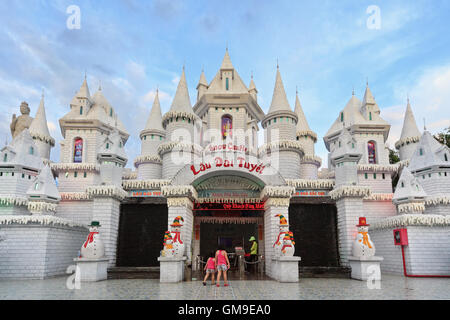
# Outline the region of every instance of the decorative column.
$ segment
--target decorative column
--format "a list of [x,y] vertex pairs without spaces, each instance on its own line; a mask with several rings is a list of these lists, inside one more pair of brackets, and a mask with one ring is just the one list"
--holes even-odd
[[[299,273],[298,266],[299,257],[293,257],[279,258],[275,253],[275,249],[273,245],[279,233],[279,219],[276,215],[283,215],[288,222],[289,213],[288,210],[291,196],[294,194],[296,188],[288,186],[266,186],[261,193],[261,198],[265,203],[264,226],[265,263],[265,271],[268,276],[282,282],[297,282]],[[280,263],[280,259],[284,259],[287,261],[281,265]]]
[[370,195],[370,188],[365,186],[347,186],[343,185],[330,192],[331,199],[336,200],[337,212],[337,221],[340,263],[344,266],[349,266],[348,256],[351,256],[353,241],[357,232],[356,225],[359,221],[359,217],[364,216],[363,203],[363,198]]
[[122,188],[112,185],[110,186],[92,186],[87,188],[87,192],[93,200],[93,220],[99,221],[102,226],[102,238],[105,248],[105,255],[109,260],[108,266],[111,267],[116,265],[116,261],[117,243],[119,223],[120,213],[120,203],[128,194]]
[[181,257],[159,257],[160,265],[160,282],[179,282],[183,280],[185,267],[192,265],[192,246],[193,224],[193,203],[197,196],[196,190],[192,186],[188,185],[186,186],[165,186],[161,188],[162,194],[167,198],[168,212],[168,230],[171,230],[171,226],[177,217],[181,217],[183,221],[183,225],[180,234],[180,238],[184,245],[184,255]]

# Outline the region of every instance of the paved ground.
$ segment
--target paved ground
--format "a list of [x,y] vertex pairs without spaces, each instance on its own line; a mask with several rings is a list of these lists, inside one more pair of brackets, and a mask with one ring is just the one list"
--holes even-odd
[[383,281],[381,281],[381,289],[368,289],[366,282],[346,279],[329,279],[305,278],[294,284],[282,284],[275,281],[265,280],[230,281],[230,287],[222,287],[218,288],[209,284],[204,287],[200,281],[186,282],[178,284],[160,284],[158,280],[144,280],[140,279],[126,280],[110,280],[94,283],[82,283],[80,289],[71,290],[66,288],[66,277],[61,277],[44,280],[0,280],[0,299],[108,299],[162,299],[166,300],[175,299],[179,300],[184,299],[193,300],[224,299],[228,300],[237,299],[259,299],[263,300],[272,299],[366,299],[388,299],[392,300],[415,299],[445,299],[450,300],[450,279],[416,279],[387,275],[383,275]]

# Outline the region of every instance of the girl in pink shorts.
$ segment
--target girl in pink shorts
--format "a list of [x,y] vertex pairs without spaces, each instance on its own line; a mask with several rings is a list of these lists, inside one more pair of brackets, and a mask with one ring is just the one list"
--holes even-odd
[[206,284],[206,282],[210,274],[211,274],[211,284],[214,285],[215,283],[215,276],[216,266],[215,262],[214,253],[211,253],[205,265],[204,269],[206,272],[203,282],[204,287]]

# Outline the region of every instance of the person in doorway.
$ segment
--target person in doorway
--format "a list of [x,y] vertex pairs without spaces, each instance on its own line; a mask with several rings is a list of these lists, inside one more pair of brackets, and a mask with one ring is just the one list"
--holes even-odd
[[214,285],[215,283],[215,279],[216,265],[214,252],[211,252],[207,261],[204,268],[204,271],[206,271],[206,274],[203,281],[203,284],[205,287],[206,283],[206,282],[208,278],[210,274],[211,276],[211,284]]
[[220,287],[220,279],[223,272],[224,282],[224,287],[228,286],[227,274],[227,270],[230,268],[230,264],[227,253],[222,247],[218,247],[220,248],[216,251],[215,257],[215,261],[217,268],[218,272],[217,279],[217,287]]
[[256,263],[254,262],[258,261],[258,244],[254,236],[253,236],[248,240],[253,243],[252,244],[250,251],[250,262],[252,263],[251,268],[248,268],[254,272],[255,272],[256,268]]

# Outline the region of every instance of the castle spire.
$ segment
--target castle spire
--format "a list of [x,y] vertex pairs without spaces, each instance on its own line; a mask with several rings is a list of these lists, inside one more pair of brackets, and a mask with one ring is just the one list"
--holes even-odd
[[411,107],[409,97],[407,100],[407,106],[405,114],[400,140],[407,139],[407,138],[420,137],[421,135],[416,123],[416,121]]
[[44,94],[42,94],[42,95],[38,109],[36,115],[31,124],[29,128],[30,133],[34,138],[34,136],[45,137],[52,139],[50,135],[47,123],[45,108],[44,101]]
[[298,95],[298,91],[296,87],[296,94],[295,109],[294,111],[298,118],[297,127],[297,131],[311,131],[302,108]]
[[191,113],[193,112],[191,104],[187,85],[184,67],[183,65],[183,70],[180,79],[170,110],[172,112],[182,112]]
[[270,108],[268,114],[279,111],[292,111],[288,101],[282,80],[278,65],[277,64],[277,69],[275,85],[271,104]]
[[157,130],[164,131],[163,127],[162,126],[162,115],[159,98],[159,92],[157,88],[151,111],[144,130]]

